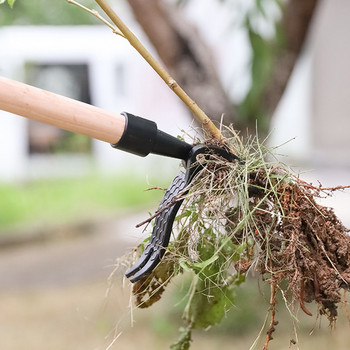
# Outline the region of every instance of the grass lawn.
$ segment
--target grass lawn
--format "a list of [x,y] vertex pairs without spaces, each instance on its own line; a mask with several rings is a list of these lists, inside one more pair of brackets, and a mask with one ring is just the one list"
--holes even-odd
[[128,174],[115,177],[105,177],[91,176],[82,178],[41,180],[22,184],[0,184],[0,234],[2,229],[10,229],[27,225],[52,223],[50,224],[64,223],[80,219],[102,216],[117,210],[157,205],[164,192],[155,190],[145,191],[152,186],[132,175]]

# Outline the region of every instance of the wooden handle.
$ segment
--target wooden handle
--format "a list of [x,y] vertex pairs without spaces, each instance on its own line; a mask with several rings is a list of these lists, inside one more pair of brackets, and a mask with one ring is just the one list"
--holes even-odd
[[12,113],[31,119],[58,127],[66,130],[85,135],[113,144],[117,143],[120,139],[125,128],[125,117],[119,114],[106,111],[100,108],[84,103],[40,89],[12,80],[6,78],[0,77],[0,109]]

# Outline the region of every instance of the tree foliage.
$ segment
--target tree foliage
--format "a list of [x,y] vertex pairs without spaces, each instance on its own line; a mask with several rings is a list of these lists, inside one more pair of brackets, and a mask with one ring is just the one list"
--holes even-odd
[[[204,111],[212,118],[225,114],[227,124],[233,123],[237,130],[255,132],[257,126],[260,134],[263,138],[268,131],[271,118],[285,90],[294,67],[302,49],[314,13],[319,0],[253,0],[248,2],[243,0],[217,0],[231,12],[232,21],[235,27],[240,26],[246,33],[251,52],[250,67],[251,86],[243,101],[237,102],[229,101],[226,105],[230,107],[232,112],[227,112],[223,103],[218,103],[212,113],[207,106],[207,100],[214,101],[213,97],[209,99],[206,94],[202,92],[195,97],[190,85],[186,87],[181,80],[181,75],[173,69],[173,75]],[[146,27],[150,23],[157,29],[157,21],[168,22],[166,13],[160,18],[154,15],[154,10],[149,14],[147,21],[145,12],[142,8],[145,3],[141,0],[128,0],[137,19],[157,51],[161,53],[161,47],[159,39],[161,30],[148,31]],[[178,39],[167,51],[168,55],[172,47],[180,46],[185,42],[190,42],[189,37],[184,29],[186,25],[186,16],[182,11],[191,0],[175,0],[178,7],[176,23],[181,23],[180,31],[173,27],[173,38]],[[189,55],[185,49],[182,56],[177,54],[177,63],[182,60],[192,61],[192,71],[198,76],[204,75],[202,67],[197,66],[200,61],[200,55]],[[173,4],[163,0],[152,0],[153,6],[164,9]],[[166,67],[171,70],[161,54],[159,55]],[[194,86],[202,85],[198,83]]]
[[[266,89],[273,73],[273,66],[278,54],[284,47],[284,34],[280,24],[280,16],[273,18],[269,18],[264,4],[268,3],[278,6],[282,12],[283,5],[277,0],[270,0],[266,1],[260,0],[256,0],[255,5],[251,10],[247,12],[243,21],[243,25],[247,33],[252,54],[250,63],[251,73],[251,86],[245,98],[239,106],[240,123],[249,125],[254,124],[258,121],[259,129],[268,130],[269,124],[269,113],[274,113],[266,107],[263,102]],[[269,21],[273,29],[273,35],[268,35],[255,24],[262,20]]]
[[[8,4],[12,9],[15,1],[16,0],[7,0]],[[2,4],[6,2],[6,0],[0,0],[0,4]]]
[[[7,0],[7,1],[10,6],[4,6],[0,7],[0,25],[79,25],[98,24],[97,20],[92,16],[73,6],[68,6],[67,1],[33,0],[28,1],[24,0],[20,0],[15,2],[15,0]],[[88,0],[84,2],[87,6],[92,6],[95,2],[92,0]],[[0,3],[4,4],[6,0],[0,0]]]

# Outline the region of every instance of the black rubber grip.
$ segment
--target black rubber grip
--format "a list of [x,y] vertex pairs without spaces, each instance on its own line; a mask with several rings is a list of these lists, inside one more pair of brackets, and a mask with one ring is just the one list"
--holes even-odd
[[113,144],[112,147],[138,155],[143,157],[148,155],[154,147],[156,141],[157,133],[157,126],[155,122],[146,119],[127,113],[123,112],[122,114],[125,118],[125,128],[121,138],[117,144]]
[[158,129],[156,123],[147,119],[136,116],[129,113],[123,112],[122,114],[125,118],[125,128],[121,138],[118,143],[112,145],[112,147],[131,153],[144,157],[151,153],[186,160],[193,146]]

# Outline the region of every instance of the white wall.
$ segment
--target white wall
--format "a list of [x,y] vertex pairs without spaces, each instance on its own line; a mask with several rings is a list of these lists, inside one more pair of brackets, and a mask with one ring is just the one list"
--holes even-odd
[[25,132],[25,124],[26,122],[24,118],[20,118],[8,113],[2,112],[0,115],[1,120],[0,125],[0,178],[6,180],[14,179],[15,180],[22,179],[27,170],[27,136]]
[[[190,119],[186,110],[164,83],[142,59],[126,40],[112,34],[108,28],[97,26],[51,27],[32,27],[10,27],[0,29],[0,47],[5,49],[0,50],[0,74],[24,82],[24,66],[26,62],[45,63],[87,63],[89,67],[91,96],[93,104],[108,110],[119,112],[126,111],[156,121],[159,128],[176,136],[184,129],[188,130]],[[61,157],[51,157],[45,161],[45,157],[35,157],[27,158],[25,119],[17,116],[7,117],[0,110],[0,133],[7,134],[0,141],[2,168],[0,178],[11,177],[15,178],[66,173],[72,170],[69,162]],[[83,160],[79,164],[80,170],[86,170],[96,165],[100,171],[125,171],[128,165],[130,171],[149,172],[172,172],[171,167],[178,168],[178,160],[161,160],[157,157],[148,157],[144,159],[114,149],[109,145],[94,139],[93,148],[94,160],[90,163]],[[118,76],[116,68],[122,68],[123,74]],[[23,139],[16,143],[20,134]],[[77,163],[74,158],[71,163]]]
[[[188,112],[179,100],[125,40],[112,34],[107,27],[13,27],[0,29],[0,74],[23,80],[23,65],[25,61],[50,62],[88,62],[90,71],[92,103],[101,107],[115,112],[127,111],[156,121],[160,129],[175,135],[181,134],[183,129],[192,133]],[[340,164],[346,158],[350,163],[349,153],[348,138],[350,100],[347,93],[350,70],[346,69],[350,51],[347,39],[347,9],[350,3],[346,0],[326,0],[318,11],[316,25],[306,48],[293,73],[290,83],[273,119],[269,143],[274,147],[294,138],[278,151],[299,163],[322,158],[324,153],[329,150],[328,158],[338,152]],[[236,10],[213,0],[198,4],[199,0],[193,0],[187,8],[187,15],[197,26],[199,31],[213,49],[215,61],[224,84],[233,98],[238,101],[243,97],[250,85],[249,68],[250,51],[244,32],[236,27],[232,17]],[[159,157],[148,156],[144,159],[115,150],[103,142],[94,141],[95,163],[101,171],[123,171],[128,163],[136,171],[144,173],[157,169],[159,173],[174,172],[178,167],[178,160],[163,160],[159,162]],[[0,113],[0,132],[7,135],[0,140],[0,154],[2,159],[7,158],[0,171],[0,177],[13,173],[15,177],[24,175],[34,162],[25,162],[25,143],[11,147],[7,146],[22,133],[25,141],[24,121],[19,119],[10,122]],[[117,65],[124,66],[124,77],[117,78],[113,69]],[[130,24],[148,48],[150,44],[140,33],[137,25]],[[270,29],[265,24],[267,36]],[[240,5],[249,6],[242,0]],[[272,8],[272,17],[277,15]],[[344,15],[339,17],[339,10]],[[339,86],[337,76],[341,82]]]
[[320,9],[315,28],[316,34],[314,45],[314,58],[312,71],[313,77],[313,113],[312,117],[313,131],[312,136],[313,156],[317,163],[345,167],[350,167],[350,139],[349,135],[350,125],[350,42],[349,38],[350,28],[350,0],[326,0],[321,3]]
[[[280,155],[280,160],[289,163],[295,162],[298,164],[309,162],[312,155],[311,125],[312,103],[312,63],[313,59],[311,50],[305,50],[297,63],[286,90],[275,112],[271,122],[270,131],[270,135],[268,140],[269,146],[276,147],[276,153]],[[283,157],[287,155],[289,159]]]

